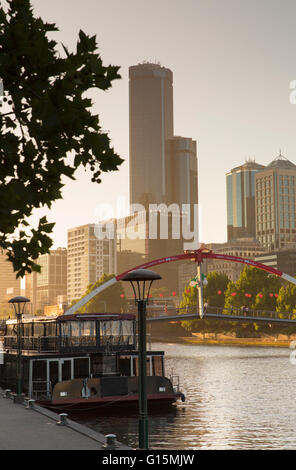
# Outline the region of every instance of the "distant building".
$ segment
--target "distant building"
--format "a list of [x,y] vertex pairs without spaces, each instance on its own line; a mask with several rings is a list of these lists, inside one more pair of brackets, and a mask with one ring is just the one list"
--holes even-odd
[[295,222],[296,200],[296,165],[280,154],[280,155],[262,170],[256,173],[255,179],[256,193],[256,237],[260,244],[270,250],[275,250],[285,248],[296,248],[296,227]]
[[270,266],[294,277],[296,276],[296,250],[283,249],[262,254],[255,257],[255,261],[257,261],[268,266]]
[[13,269],[12,263],[7,260],[7,256],[4,252],[0,252],[0,303],[2,308],[2,305],[5,310],[10,311],[10,309],[7,303],[9,299],[15,296],[21,295],[21,278],[16,279],[16,273]]
[[165,202],[167,192],[166,171],[166,155],[167,141],[173,137],[173,74],[170,70],[157,64],[147,63],[142,63],[129,68],[129,119],[130,141],[130,204],[143,204],[147,210],[148,204]]
[[68,304],[82,297],[90,284],[95,283],[104,274],[115,274],[117,270],[116,261],[116,233],[113,239],[99,239],[95,233],[95,224],[89,224],[73,228],[68,230],[68,252],[67,285],[67,292]]
[[31,300],[33,313],[40,310],[44,311],[45,306],[52,306],[57,305],[59,296],[65,296],[67,292],[67,248],[59,248],[55,250],[50,250],[50,253],[39,256],[39,258],[35,262],[41,266],[41,273],[32,272],[31,274],[26,275],[26,287],[25,292],[27,297]]
[[[219,244],[207,244],[206,246],[211,249],[216,253],[240,257],[253,260],[259,255],[265,252],[265,249],[261,247],[259,243],[253,238],[242,238]],[[220,259],[207,259],[203,272],[210,273],[214,271],[222,274],[226,274],[231,281],[234,282],[238,280],[242,271],[246,265],[241,263],[228,261]]]
[[190,138],[180,137],[176,136],[168,142],[167,167],[167,204],[177,203],[181,206],[183,204],[198,204],[198,180],[197,157],[197,149],[196,142]]
[[[126,253],[125,259],[119,254],[125,251],[130,253],[130,262],[133,257],[132,253],[139,254],[144,257],[143,262],[171,255],[182,253],[184,248],[184,241],[191,242],[187,236],[183,238],[183,226],[187,222],[182,214],[183,210],[190,211],[190,231],[193,231],[194,217],[194,204],[198,204],[198,178],[196,142],[190,138],[174,136],[173,119],[173,75],[172,71],[158,64],[144,63],[129,67],[130,167],[130,204],[141,204],[147,212],[142,216],[143,220],[137,221],[136,217],[132,216],[123,219],[118,225],[119,234],[123,231],[119,226],[128,223],[129,227],[137,225],[139,230],[144,236],[140,239],[129,239],[125,241],[118,236],[118,253],[122,261],[126,261],[126,270],[130,264]],[[155,266],[155,270],[164,278],[157,285],[164,285],[174,291],[178,291],[178,267],[170,265]],[[155,238],[151,237],[149,229],[149,221],[152,213],[156,216],[157,212],[158,229],[162,222],[168,222],[168,234],[163,239],[159,229]],[[159,207],[162,203],[171,208],[168,214],[163,213]],[[178,224],[180,228],[180,235],[176,236],[173,229]],[[172,214],[171,210],[173,205],[178,208]],[[156,204],[158,208],[151,209],[151,204]]]
[[227,192],[227,235],[228,241],[238,238],[247,237],[256,238],[255,204],[255,176],[258,171],[264,169],[263,165],[258,164],[254,161],[247,161],[242,165],[234,168],[226,174]]

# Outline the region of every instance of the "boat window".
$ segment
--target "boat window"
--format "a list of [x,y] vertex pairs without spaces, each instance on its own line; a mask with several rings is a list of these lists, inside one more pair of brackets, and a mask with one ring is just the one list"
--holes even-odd
[[62,361],[62,380],[70,380],[71,378],[71,367],[72,363],[71,359],[68,360],[66,359]]
[[84,378],[89,377],[89,359],[87,358],[76,358],[78,359],[74,359],[74,378]]
[[134,376],[138,376],[138,357],[133,357],[132,362],[133,360],[133,374]]
[[33,363],[33,381],[46,381],[47,379],[47,361],[43,360],[34,360]]
[[36,337],[44,336],[44,324],[42,323],[34,323],[33,328],[33,336]]
[[95,321],[93,320],[89,321],[83,321],[79,322],[80,332],[80,336],[95,336]]
[[[138,366],[139,362],[138,360],[138,356],[134,357],[133,358],[133,374],[134,376],[138,376],[139,374]],[[146,359],[146,375],[148,376],[152,375],[150,373],[150,357],[147,356]]]
[[108,321],[101,321],[100,324],[100,340],[101,344],[105,344],[111,341],[112,339],[112,323],[114,322]]
[[131,357],[129,356],[122,356],[120,357],[119,358],[119,374],[123,376],[131,376]]
[[131,321],[130,321],[125,320],[121,321],[122,332],[123,340],[126,344],[127,341],[128,343],[130,338],[133,338],[133,322]]
[[23,326],[23,336],[30,337],[32,336],[32,323],[24,323]]
[[70,336],[70,322],[62,322],[61,325],[61,336]]
[[163,376],[163,365],[162,356],[152,356],[152,375],[157,376]]
[[56,336],[56,324],[54,321],[53,323],[49,323],[45,324],[45,336]]
[[10,324],[8,325],[7,326],[7,336],[16,336],[17,334],[17,325],[15,324]]
[[72,337],[76,337],[80,336],[80,331],[79,324],[83,322],[73,321],[71,323],[71,335]]
[[116,374],[116,357],[114,356],[98,356],[93,358],[93,372],[94,376],[100,376],[106,374],[112,374],[112,375]]

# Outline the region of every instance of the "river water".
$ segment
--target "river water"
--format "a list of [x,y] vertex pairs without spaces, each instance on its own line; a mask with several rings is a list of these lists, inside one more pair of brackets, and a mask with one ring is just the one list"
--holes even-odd
[[[152,349],[166,351],[166,376],[179,374],[181,387],[186,397],[185,403],[180,402],[170,410],[149,413],[149,449],[180,449],[184,450],[203,449],[296,449],[296,365],[290,359],[291,350],[279,348],[236,347],[181,344],[153,343]],[[83,419],[83,423],[104,434],[113,433],[117,435],[117,439],[135,448],[138,444],[138,418],[136,409],[132,414],[129,410],[119,415],[109,416],[91,414]]]

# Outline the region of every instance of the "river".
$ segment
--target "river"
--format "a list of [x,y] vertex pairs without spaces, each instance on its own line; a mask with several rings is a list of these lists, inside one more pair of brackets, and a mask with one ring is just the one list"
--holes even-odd
[[[170,410],[149,413],[149,448],[154,449],[180,449],[184,450],[201,449],[296,449],[296,365],[290,359],[291,350],[278,348],[194,345],[188,344],[154,343],[152,349],[166,351],[166,376],[179,374],[181,387],[186,397],[185,403],[180,402]],[[119,416],[91,415],[83,419],[83,423],[104,434],[113,433],[117,435],[117,439],[135,448],[138,443],[138,419],[137,412],[131,413],[127,411]]]

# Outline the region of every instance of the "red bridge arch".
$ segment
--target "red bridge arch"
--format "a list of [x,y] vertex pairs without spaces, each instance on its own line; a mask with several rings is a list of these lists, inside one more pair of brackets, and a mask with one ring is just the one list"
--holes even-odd
[[205,248],[200,248],[200,249],[178,255],[170,256],[161,258],[142,264],[120,274],[111,279],[95,289],[84,297],[65,312],[66,315],[75,313],[79,309],[95,296],[104,290],[122,279],[125,274],[136,269],[143,269],[150,268],[154,266],[166,263],[188,259],[190,259],[198,264],[202,263],[204,259],[219,259],[241,263],[264,270],[283,279],[296,285],[296,279],[289,275],[282,272],[274,268],[252,260],[234,256],[221,254],[217,254],[212,251]]

